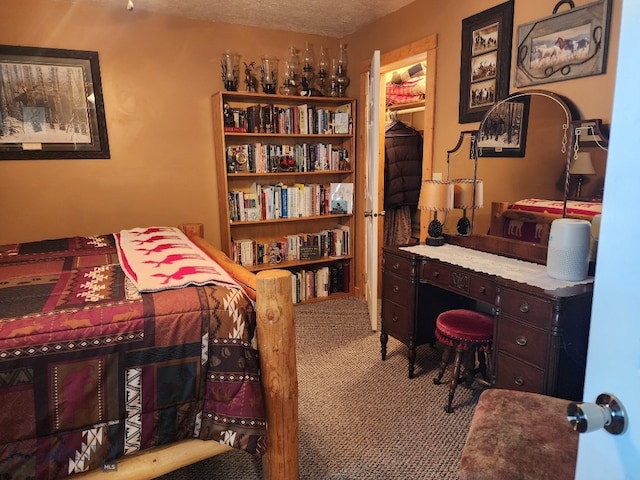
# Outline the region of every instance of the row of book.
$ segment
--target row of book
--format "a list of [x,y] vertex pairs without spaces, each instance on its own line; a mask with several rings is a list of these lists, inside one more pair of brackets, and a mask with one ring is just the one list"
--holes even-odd
[[227,145],[226,152],[227,173],[245,172],[252,173],[263,173],[289,171],[301,172],[346,170],[350,168],[348,150],[334,146],[330,143],[284,145],[280,144],[264,144],[257,142],[252,144]]
[[296,271],[292,271],[292,296],[294,304],[314,298],[326,297],[331,294],[342,292],[349,292],[350,270],[350,263],[338,262],[327,266],[321,267],[314,269],[304,269]]
[[281,238],[263,242],[252,239],[233,239],[231,243],[231,257],[234,262],[246,267],[265,264],[271,264],[275,265],[284,262],[312,260],[323,258],[346,256],[350,254],[350,227],[346,225],[339,225],[333,229],[325,229],[315,233],[302,233],[287,235]]
[[353,183],[343,182],[341,183],[319,184],[309,184],[297,183],[290,185],[280,183],[273,185],[262,185],[253,183],[248,190],[232,190],[228,193],[229,213],[230,222],[286,219],[331,214],[353,214]]
[[245,108],[224,108],[224,126],[225,132],[231,132],[283,134],[348,134],[352,133],[351,103],[339,106],[334,110],[304,104],[283,107],[271,104],[264,105],[258,104],[249,106]]

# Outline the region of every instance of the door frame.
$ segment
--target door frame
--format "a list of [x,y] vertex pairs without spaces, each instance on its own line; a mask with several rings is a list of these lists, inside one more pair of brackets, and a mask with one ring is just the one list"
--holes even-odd
[[[388,52],[381,52],[380,59],[381,86],[384,75],[395,67],[406,64],[412,59],[419,61],[427,60],[424,118],[422,179],[431,179],[433,171],[433,149],[434,137],[437,34],[433,34]],[[366,261],[364,249],[356,249],[355,270],[355,284],[354,293],[361,298],[365,298],[366,273]],[[384,205],[384,148],[379,148],[379,160],[378,164],[380,184],[378,201],[379,205]],[[382,257],[380,253],[383,239],[383,222],[379,222],[378,233],[378,299],[381,295],[381,280]],[[366,99],[367,77],[371,64],[370,59],[362,62],[360,71],[361,99]],[[363,208],[355,218],[355,227],[357,234],[357,238],[363,238],[366,233]],[[366,174],[357,175],[355,187],[357,198],[364,198]],[[420,239],[426,238],[426,234],[429,218],[428,212],[420,211]],[[365,125],[359,124],[358,144],[366,146],[368,133]],[[366,172],[367,167],[366,154],[357,156],[356,163],[358,172]],[[381,94],[379,115],[384,119],[385,99]],[[384,121],[377,135],[381,146],[384,142]]]

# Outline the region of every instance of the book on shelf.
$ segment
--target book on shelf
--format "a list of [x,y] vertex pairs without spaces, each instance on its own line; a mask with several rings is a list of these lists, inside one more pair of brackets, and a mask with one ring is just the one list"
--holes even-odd
[[349,182],[343,182],[339,183],[330,183],[330,213],[335,214],[349,214],[353,213],[353,183]]
[[336,112],[334,115],[333,126],[333,130],[335,134],[346,134],[350,133],[349,130],[349,119],[350,117],[348,113],[344,112]]
[[298,106],[299,131],[300,134],[309,134],[308,123],[308,106],[305,104]]
[[292,271],[291,281],[292,295],[294,303],[298,303],[309,299],[326,297],[332,294],[349,291],[349,267],[347,263],[340,263],[309,269],[301,269]]

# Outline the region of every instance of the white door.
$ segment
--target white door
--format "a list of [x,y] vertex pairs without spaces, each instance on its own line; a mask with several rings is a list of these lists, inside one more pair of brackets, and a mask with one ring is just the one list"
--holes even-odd
[[603,430],[580,435],[576,479],[582,479],[640,479],[640,315],[638,309],[640,258],[640,223],[634,200],[640,175],[640,161],[637,154],[638,134],[640,130],[640,105],[638,94],[637,67],[640,63],[640,1],[623,1],[620,39],[611,127],[610,147],[607,160],[601,232],[598,254],[585,386],[584,401],[593,402],[601,392],[616,395],[627,410],[628,418],[628,430],[623,435],[612,435]]
[[366,269],[365,273],[366,283],[366,294],[372,330],[377,331],[378,311],[378,267],[379,263],[378,252],[379,248],[378,239],[379,218],[378,213],[378,184],[379,180],[378,170],[380,123],[379,119],[380,115],[379,109],[380,95],[380,51],[375,51],[371,63],[368,79],[368,86],[366,102],[366,128],[367,150],[366,155],[367,161],[365,189]]

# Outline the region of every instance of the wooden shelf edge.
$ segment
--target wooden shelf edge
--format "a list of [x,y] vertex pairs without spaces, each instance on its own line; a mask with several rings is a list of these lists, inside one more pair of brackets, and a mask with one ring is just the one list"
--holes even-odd
[[322,138],[326,139],[337,138],[343,139],[345,138],[349,139],[353,137],[353,133],[334,133],[314,134],[292,133],[269,133],[241,132],[233,131],[235,132],[225,131],[223,135],[230,137],[257,137],[280,138],[311,138],[318,139]]
[[320,302],[323,301],[332,300],[342,298],[354,297],[354,294],[350,292],[337,292],[325,297],[318,297],[310,298],[306,300],[293,304],[296,305],[301,305]]
[[323,103],[337,105],[354,102],[357,100],[351,97],[312,96],[289,95],[269,94],[254,92],[245,92],[219,91],[213,95],[218,95],[239,101],[250,101],[259,99],[267,102],[278,103],[287,102],[299,104],[310,103]]
[[261,225],[273,223],[292,222],[309,221],[313,221],[326,219],[333,218],[339,218],[352,217],[354,214],[325,214],[327,215],[304,216],[300,217],[288,218],[271,219],[267,220],[247,221],[242,221],[230,222],[231,228],[236,227],[256,226]]
[[309,176],[326,175],[349,174],[353,174],[353,170],[314,170],[314,171],[272,172],[263,172],[259,173],[253,172],[231,173],[227,173],[227,179],[230,180],[243,178],[244,179],[258,177],[269,177],[292,176]]
[[341,261],[350,261],[354,258],[350,255],[346,256],[332,257],[323,257],[313,260],[306,260],[290,261],[273,264],[263,264],[247,266],[243,267],[250,271],[254,272],[273,269],[289,269],[303,267],[309,265],[317,265],[335,263]]

